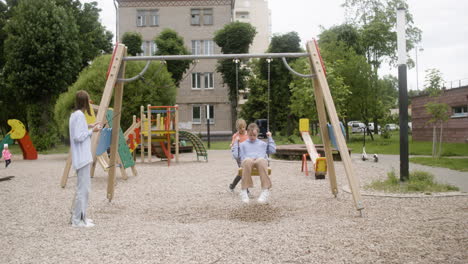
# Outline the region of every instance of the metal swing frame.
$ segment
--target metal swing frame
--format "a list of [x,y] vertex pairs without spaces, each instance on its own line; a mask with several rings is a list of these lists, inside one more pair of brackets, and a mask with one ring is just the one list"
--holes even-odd
[[[114,94],[114,112],[120,113],[122,106],[123,86],[124,82],[130,81],[143,75],[147,67],[139,74],[133,78],[128,79],[124,78],[125,72],[125,65],[127,61],[178,60],[223,59],[264,58],[270,59],[277,58],[282,58],[285,65],[292,73],[298,76],[306,78],[311,78],[313,82],[315,99],[320,126],[322,139],[324,145],[328,168],[331,191],[333,195],[337,196],[338,190],[331,149],[331,145],[327,127],[327,118],[330,122],[334,131],[341,131],[335,105],[327,82],[325,68],[319,50],[317,42],[314,40],[306,42],[307,53],[275,53],[253,54],[224,54],[202,55],[175,55],[153,56],[126,57],[127,49],[124,44],[118,44],[115,49],[109,69],[109,74],[100,104],[97,118],[97,122],[103,122],[105,118],[103,113],[109,108],[110,99]],[[348,180],[352,195],[355,207],[362,214],[363,206],[362,199],[359,188],[359,180],[355,173],[344,137],[341,133],[336,133],[335,136]],[[311,74],[301,74],[292,70],[287,63],[285,58],[298,58],[300,57],[307,57],[309,61],[309,66]],[[120,115],[116,115],[114,120],[115,128],[112,133],[110,162],[115,165],[118,137],[118,133],[115,131],[120,131]],[[107,199],[110,201],[113,197],[114,192],[115,166],[112,166],[109,170]],[[95,160],[95,152],[99,136],[99,133],[94,133],[92,137],[92,147],[93,159]]]

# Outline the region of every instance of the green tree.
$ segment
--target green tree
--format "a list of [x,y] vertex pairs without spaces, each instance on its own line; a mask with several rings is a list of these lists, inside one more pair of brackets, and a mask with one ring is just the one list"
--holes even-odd
[[[271,131],[281,131],[289,136],[298,125],[297,117],[291,113],[290,104],[291,91],[289,85],[293,79],[293,75],[289,71],[283,64],[282,59],[275,59],[270,62],[270,121],[269,119]],[[300,46],[300,39],[296,31],[273,36],[267,53],[288,53],[301,52],[303,51]],[[268,80],[268,62],[264,59],[260,60],[261,73],[259,77],[265,80]],[[293,63],[297,58],[287,58],[288,63]]]
[[[127,128],[132,124],[132,115],[139,115],[140,105],[147,105],[149,101],[153,105],[174,105],[176,96],[176,88],[170,75],[163,63],[159,62],[155,62],[150,64],[149,68],[144,75],[144,79],[126,83],[125,82],[122,109],[121,122],[122,128]],[[59,127],[60,136],[68,139],[68,118],[74,106],[74,101],[75,95],[78,90],[86,90],[90,95],[91,100],[97,105],[101,100],[106,81],[106,74],[111,55],[104,55],[96,58],[91,65],[86,68],[81,72],[77,81],[69,87],[67,91],[61,94],[55,105],[54,113],[54,117]],[[145,62],[139,61],[131,61],[126,63],[126,76],[134,76],[141,72],[141,69],[145,66]],[[114,102],[111,101],[111,107]]]
[[[433,124],[433,135],[432,158],[438,158],[441,156],[442,148],[442,143],[443,123],[448,120],[450,112],[450,108],[447,104],[443,103],[432,102],[428,102],[425,106],[427,112],[432,118],[427,122]],[[440,125],[439,141],[439,145],[437,148],[437,136],[436,129],[437,125]]]
[[427,69],[426,72],[425,83],[423,92],[427,93],[431,96],[438,96],[441,94],[444,83],[443,76],[442,78],[442,73],[437,69]]
[[[186,55],[190,54],[184,45],[184,39],[176,33],[178,32],[171,29],[164,29],[154,40],[158,48],[155,55]],[[166,62],[168,71],[171,73],[177,87],[184,76],[183,75],[190,66],[190,61],[182,60],[171,60]]]
[[[229,54],[248,53],[249,49],[257,32],[251,24],[236,21],[226,25],[221,29],[215,32],[214,41],[221,49],[223,54]],[[217,71],[221,73],[224,83],[228,85],[229,89],[229,99],[231,103],[231,115],[233,133],[235,129],[235,123],[237,119],[238,93],[237,88],[240,90],[245,90],[245,80],[248,75],[248,71],[244,68],[242,68],[232,60],[219,60],[217,67]],[[238,67],[238,78],[236,78],[236,67]]]
[[125,32],[122,37],[122,43],[126,45],[128,54],[132,56],[135,56],[140,53],[143,52],[141,48],[142,43],[143,39],[141,33],[135,32]]
[[2,2],[0,2],[0,68],[4,68],[3,67],[5,63],[4,52],[4,41],[6,40],[7,36],[6,31],[5,33],[4,27],[8,19],[8,13],[7,15],[8,8],[6,4]]
[[[363,120],[367,122],[370,118],[369,106],[374,102],[375,98],[370,93],[371,87],[370,82],[372,74],[371,66],[367,62],[366,57],[356,52],[355,47],[348,42],[340,40],[339,34],[352,35],[355,31],[349,26],[341,28],[334,27],[323,31],[320,35],[319,43],[322,56],[327,69],[332,68],[335,75],[343,79],[343,83],[348,87],[349,92],[347,96],[343,97],[341,116],[346,123],[351,120]],[[349,133],[347,125],[346,127],[347,132],[346,134],[349,140]],[[344,29],[351,31],[350,33],[343,33]]]
[[[433,143],[432,154],[433,158],[440,157],[442,151],[442,147],[443,123],[447,121],[449,117],[450,112],[450,108],[447,104],[443,103],[438,103],[437,101],[442,93],[443,81],[442,75],[440,71],[436,69],[428,69],[425,79],[425,87],[424,92],[428,93],[433,99],[432,101],[428,102],[425,106],[427,112],[432,118],[427,122],[433,124]],[[439,142],[439,146],[437,146],[437,134],[436,129],[437,125],[440,125]]]
[[[384,60],[389,60],[390,64],[395,64],[397,59],[396,16],[396,11],[398,7],[404,7],[406,10],[406,36],[407,50],[411,50],[421,39],[421,30],[414,26],[414,22],[412,16],[408,10],[408,5],[406,0],[345,0],[344,6],[348,15],[348,20],[358,26],[361,37],[360,45],[361,45],[368,62],[372,67],[372,74],[370,80],[371,89],[367,93],[374,98],[379,98],[380,94],[378,84],[378,70],[381,66]],[[369,105],[368,110],[373,117],[374,125],[377,126],[380,113],[380,107],[379,103]]]
[[[294,78],[290,85],[291,92],[292,92],[290,109],[292,113],[298,118],[308,118],[312,120],[318,120],[314,96],[314,90],[311,79],[307,78]],[[348,86],[344,82],[344,78],[338,75],[333,67],[329,66],[327,69],[327,80],[337,112],[339,118],[342,119],[346,116],[346,102],[351,93]],[[301,58],[292,63],[292,68],[297,72],[301,72],[305,73],[309,71],[308,59],[304,58]]]
[[55,1],[49,0],[38,1],[32,0],[22,0],[14,9],[13,15],[8,21],[5,27],[8,36],[5,42],[6,61],[4,71],[8,93],[18,101],[27,104],[27,124],[34,143],[39,150],[51,147],[56,139],[55,134],[55,125],[51,119],[52,107],[58,94],[65,90],[68,85],[74,81],[79,70],[81,60],[78,43],[78,30],[73,17],[62,7],[56,5]]
[[[89,64],[95,57],[104,53],[112,53],[112,43],[113,35],[111,31],[105,29],[105,28],[99,21],[99,13],[102,9],[97,8],[97,2],[93,2],[89,3],[85,3],[83,6],[79,5],[79,7],[71,10],[74,15],[79,31],[79,49],[81,53],[81,67],[83,68]],[[64,1],[71,1],[69,0],[61,0]],[[56,3],[59,4],[60,0]],[[74,2],[80,2],[76,0]]]

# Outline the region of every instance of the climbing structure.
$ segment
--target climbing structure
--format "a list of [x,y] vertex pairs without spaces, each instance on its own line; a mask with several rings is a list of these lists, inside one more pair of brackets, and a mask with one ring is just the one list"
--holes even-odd
[[203,143],[199,137],[194,134],[191,133],[186,131],[179,131],[180,137],[181,139],[185,139],[190,141],[194,147],[196,151],[197,155],[197,160],[199,160],[199,157],[204,157],[205,160],[208,161],[208,156],[207,151]]
[[141,161],[145,163],[145,148],[148,158],[148,162],[152,162],[152,151],[160,158],[167,159],[168,166],[170,166],[170,161],[174,156],[171,152],[171,144],[172,136],[174,136],[175,152],[176,162],[178,162],[179,156],[179,141],[178,118],[178,106],[155,106],[147,105],[147,110],[141,105],[140,111],[141,129],[140,133],[141,141]]

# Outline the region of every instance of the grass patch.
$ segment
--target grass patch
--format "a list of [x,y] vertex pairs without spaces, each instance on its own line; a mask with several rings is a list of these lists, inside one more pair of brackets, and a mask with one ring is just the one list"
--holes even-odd
[[410,157],[410,162],[429,166],[434,167],[440,167],[447,168],[463,172],[468,171],[468,159],[464,158],[441,158],[435,159],[431,157],[412,157],[411,159]]
[[375,181],[364,187],[367,189],[372,189],[386,192],[395,193],[423,193],[442,192],[459,191],[459,188],[455,186],[447,184],[441,184],[434,181],[434,175],[428,172],[420,171],[414,171],[410,172],[409,181],[405,182],[400,182],[400,180],[396,175],[394,171],[388,173],[388,178],[383,181]]

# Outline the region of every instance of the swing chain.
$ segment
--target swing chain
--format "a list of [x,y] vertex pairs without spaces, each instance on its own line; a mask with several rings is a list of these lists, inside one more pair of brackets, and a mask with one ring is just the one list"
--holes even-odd
[[269,118],[270,114],[270,77],[271,71],[270,66],[272,59],[273,58],[267,58],[266,60],[268,64],[268,68],[267,66],[268,72],[268,78],[267,89],[268,93],[267,97],[267,131],[270,131],[269,125],[270,117]]
[[233,60],[234,63],[236,63],[236,107],[237,109],[237,105],[239,100],[239,89],[238,76],[239,64],[240,60],[236,58],[236,59]]

